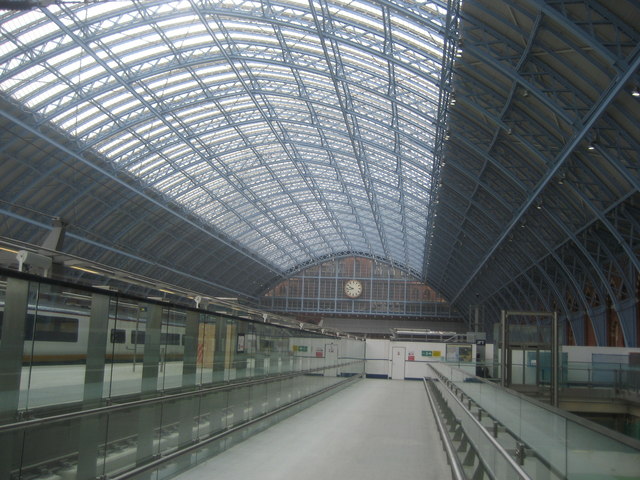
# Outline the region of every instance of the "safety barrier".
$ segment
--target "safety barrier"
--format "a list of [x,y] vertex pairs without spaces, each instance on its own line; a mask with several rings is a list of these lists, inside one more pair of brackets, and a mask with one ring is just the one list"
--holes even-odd
[[435,363],[429,365],[433,376],[427,382],[449,433],[453,444],[466,474],[473,478],[531,478],[560,479],[586,477],[604,479],[633,479],[640,471],[640,442],[553,407],[542,403],[447,364]]
[[[304,372],[238,382],[106,406],[17,422],[0,426],[0,445],[10,445],[23,451],[20,464],[12,468],[12,479],[83,479],[105,478],[122,480],[138,478],[141,473],[164,470],[182,471],[228,448],[238,442],[361,378],[361,374],[342,377],[325,377],[314,372]],[[91,465],[83,464],[90,459]]]
[[425,383],[433,408],[439,410],[435,415],[439,422],[439,426],[455,479],[472,478],[515,479],[531,479],[516,459],[523,460],[524,446],[517,442],[512,456],[498,440],[499,424],[494,421],[491,433],[482,421],[483,410],[479,409],[472,413],[472,401],[435,370],[433,370],[436,378],[425,379]]

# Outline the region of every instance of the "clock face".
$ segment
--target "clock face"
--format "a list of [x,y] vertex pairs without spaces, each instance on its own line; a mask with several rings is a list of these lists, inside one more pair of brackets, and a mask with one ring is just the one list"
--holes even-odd
[[362,293],[363,289],[361,282],[357,280],[347,280],[344,285],[344,291],[345,295],[351,298],[355,298],[359,297]]

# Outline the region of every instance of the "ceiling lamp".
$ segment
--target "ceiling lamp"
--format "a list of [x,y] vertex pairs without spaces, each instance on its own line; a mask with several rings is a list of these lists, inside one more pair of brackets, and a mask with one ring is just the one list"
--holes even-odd
[[558,183],[559,185],[563,185],[565,180],[566,180],[566,174],[563,172],[561,172],[558,177]]

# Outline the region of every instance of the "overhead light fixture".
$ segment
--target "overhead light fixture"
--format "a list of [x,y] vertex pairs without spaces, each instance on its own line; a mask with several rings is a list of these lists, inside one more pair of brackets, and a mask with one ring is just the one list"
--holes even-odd
[[632,96],[637,98],[640,97],[640,89],[638,86],[634,86],[631,91],[631,94]]
[[101,273],[91,269],[83,267],[75,266],[70,266],[70,268],[76,270],[88,273],[97,275],[101,275]]
[[561,172],[558,177],[558,183],[559,185],[563,185],[566,178],[566,174],[563,172]]

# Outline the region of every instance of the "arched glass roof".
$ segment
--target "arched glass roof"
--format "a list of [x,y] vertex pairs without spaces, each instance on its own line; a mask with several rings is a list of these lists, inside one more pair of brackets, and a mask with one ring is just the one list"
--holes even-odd
[[78,153],[89,152],[105,157],[115,177],[123,171],[138,178],[143,185],[173,202],[281,273],[327,255],[353,251],[384,258],[417,274],[422,274],[438,122],[447,14],[446,5],[439,2],[351,0],[323,1],[133,1],[53,5],[24,12],[7,12],[0,14],[0,91],[37,114],[42,124],[54,124],[79,145]]
[[637,322],[640,261],[640,48],[640,4],[637,0],[513,1],[322,0],[55,2],[48,0],[0,0],[0,239],[39,247],[60,216],[67,224],[64,245],[54,251],[208,295],[234,296],[256,303],[267,290],[306,267],[342,257],[359,256],[380,260],[423,280],[463,314],[485,312],[488,326],[503,310],[558,311],[575,343],[638,345],[640,335]]

